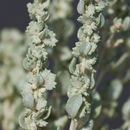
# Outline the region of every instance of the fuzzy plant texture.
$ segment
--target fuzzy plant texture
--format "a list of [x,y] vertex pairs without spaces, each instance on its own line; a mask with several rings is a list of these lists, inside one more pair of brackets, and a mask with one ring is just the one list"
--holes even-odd
[[46,62],[48,53],[47,50],[48,47],[54,47],[57,41],[55,37],[55,35],[52,31],[48,29],[46,22],[49,18],[48,9],[50,1],[48,0],[44,2],[45,1],[39,0],[34,0],[34,2],[27,5],[29,14],[32,20],[26,30],[29,47],[27,51],[26,57],[23,62],[24,68],[28,71],[27,74],[27,78],[24,83],[21,84],[19,88],[21,94],[23,98],[23,102],[26,108],[24,112],[20,115],[19,120],[20,125],[23,129],[27,129],[36,130],[40,127],[44,127],[49,123],[46,121],[50,115],[51,111],[51,106],[48,106],[46,98],[47,91],[54,89],[56,84],[55,79],[56,76],[48,69],[46,68],[45,63]]
[[[50,0],[33,0],[32,3],[28,3],[27,5],[30,21],[24,33],[22,33],[17,29],[12,28],[8,29],[6,28],[0,31],[0,130],[130,130],[130,47],[130,0]],[[78,13],[78,19],[74,18]],[[116,120],[121,120],[118,124]],[[75,44],[71,43],[75,40]]]
[[18,85],[25,75],[25,71],[24,71],[21,63],[24,56],[25,51],[24,42],[24,36],[21,32],[16,29],[5,29],[0,32],[0,40],[1,38],[0,45],[0,126],[1,126],[3,130],[13,130],[17,129],[20,130],[20,128],[18,124],[18,117],[20,112],[22,111],[23,107],[21,98],[18,92],[17,87]]

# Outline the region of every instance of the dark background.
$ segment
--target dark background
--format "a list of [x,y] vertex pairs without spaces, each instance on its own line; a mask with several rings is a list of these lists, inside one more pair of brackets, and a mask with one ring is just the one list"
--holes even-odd
[[[29,22],[29,18],[26,6],[27,3],[33,1],[31,0],[0,0],[0,30],[4,28],[10,28],[14,27],[17,28],[23,32],[24,32],[25,29]],[[74,9],[74,13],[73,20],[76,25],[76,28],[74,33],[69,42],[71,42],[71,46],[74,46],[74,42],[77,41],[76,34],[78,29],[80,25],[76,20],[78,16],[76,9],[77,4],[77,0],[75,0],[75,2],[73,4]],[[125,86],[122,94],[120,98],[119,112],[122,106],[123,102],[129,97],[130,93],[130,87],[128,87],[129,85],[127,84],[127,87]],[[111,130],[118,127],[122,124],[122,119],[118,117],[110,121],[104,121],[110,124],[111,128],[110,128]],[[104,79],[104,83],[110,76],[109,73]],[[120,116],[121,118],[121,113],[120,112]],[[102,87],[102,82],[101,85]]]

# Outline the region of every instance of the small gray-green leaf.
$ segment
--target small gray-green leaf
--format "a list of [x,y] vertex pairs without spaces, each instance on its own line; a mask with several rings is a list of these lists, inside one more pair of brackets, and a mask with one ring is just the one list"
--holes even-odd
[[110,99],[111,100],[117,100],[119,97],[122,91],[123,87],[121,81],[118,79],[116,79],[112,81],[108,91],[108,96]]
[[85,4],[84,0],[80,0],[77,6],[77,10],[79,14],[85,13],[84,12]]
[[91,44],[88,42],[84,42],[86,43],[82,43],[80,47],[80,51],[83,55],[87,55],[89,52],[91,48]]
[[124,19],[123,23],[123,27],[124,31],[128,31],[126,30],[130,29],[130,17],[128,16]]
[[71,62],[69,66],[69,69],[70,73],[74,73],[74,72],[76,68],[76,58],[74,57]]
[[122,112],[124,120],[130,120],[130,97],[124,104],[122,110]]
[[26,123],[25,122],[25,118],[30,112],[27,110],[26,110],[20,114],[19,119],[19,124],[21,128],[26,129],[28,128]]
[[34,98],[32,94],[30,93],[26,93],[28,94],[23,95],[23,102],[26,107],[32,109],[34,106]]
[[71,97],[70,97],[66,105],[66,110],[68,114],[71,118],[75,118],[78,113],[83,101],[82,100],[82,96],[80,95],[75,95]]
[[105,23],[105,19],[102,13],[100,13],[99,18],[99,22],[100,20],[99,24],[100,28],[101,26],[102,28]]

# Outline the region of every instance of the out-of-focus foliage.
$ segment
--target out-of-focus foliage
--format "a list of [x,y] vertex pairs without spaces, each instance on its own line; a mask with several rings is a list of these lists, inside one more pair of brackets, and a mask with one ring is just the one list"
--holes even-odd
[[0,32],[0,126],[2,126],[2,129],[5,130],[15,130],[16,128],[19,129],[18,120],[19,113],[20,113],[23,107],[22,102],[22,101],[19,94],[18,95],[17,87],[20,81],[23,77],[25,74],[25,73],[22,67],[22,62],[25,51],[24,42],[24,37],[22,33],[15,29],[5,29]]
[[[129,5],[130,7],[130,1],[128,0],[109,0],[107,10],[106,9],[105,14],[106,20],[105,25],[102,31],[102,35],[103,37],[102,41],[103,43],[99,49],[99,53],[101,58],[99,68],[100,72],[99,74],[99,78],[97,78],[97,86],[96,84],[97,88],[103,80],[105,75],[109,73],[110,75],[111,73],[112,78],[110,78],[101,86],[103,86],[100,91],[101,95],[102,103],[102,110],[100,115],[95,123],[95,127],[94,128],[95,130],[99,129],[103,129],[108,130],[106,129],[111,129],[108,124],[106,125],[103,124],[104,119],[120,118],[119,117],[118,113],[122,110],[119,108],[119,100],[121,95],[124,88],[130,81],[129,69],[130,63],[129,65],[130,55],[129,45],[130,25],[130,10]],[[128,127],[123,127],[117,126],[121,128],[117,128],[123,130],[130,128],[126,125]],[[129,124],[127,120],[123,123],[125,124]],[[102,124],[104,125],[102,128]],[[129,105],[128,110],[130,107]]]

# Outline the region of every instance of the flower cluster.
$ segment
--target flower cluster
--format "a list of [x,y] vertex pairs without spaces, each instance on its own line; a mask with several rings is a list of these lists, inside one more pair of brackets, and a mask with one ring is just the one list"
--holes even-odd
[[19,87],[20,92],[23,98],[23,102],[25,106],[27,109],[23,112],[19,118],[19,121],[20,125],[23,129],[36,130],[40,128],[44,127],[49,123],[45,120],[47,120],[51,112],[51,107],[52,106],[48,107],[46,98],[47,92],[47,90],[51,90],[56,87],[54,86],[56,85],[55,78],[55,74],[51,73],[50,70],[46,69],[45,63],[46,63],[48,52],[47,53],[47,48],[51,48],[55,46],[55,44],[57,41],[55,37],[55,35],[52,31],[48,29],[48,27],[46,23],[49,17],[48,11],[48,7],[50,3],[50,1],[48,0],[44,2],[41,0],[34,0],[34,3],[29,3],[28,5],[28,9],[30,17],[32,20],[29,24],[26,31],[28,39],[29,48],[23,63],[24,67],[28,71],[27,79],[20,84]]
[[101,1],[103,0],[98,1],[96,0],[94,1],[80,0],[77,7],[78,13],[82,15],[77,19],[84,25],[78,30],[78,34],[77,34],[79,41],[73,49],[72,54],[73,54],[73,58],[70,64],[69,68],[71,75],[71,85],[68,91],[68,96],[69,98],[66,106],[66,110],[71,118],[75,119],[86,118],[85,121],[90,118],[92,105],[94,100],[93,99],[93,92],[95,84],[95,81],[94,76],[96,71],[94,68],[95,65],[97,60],[97,48],[100,40],[99,29],[103,26],[105,21],[102,12],[106,5],[106,1]]

